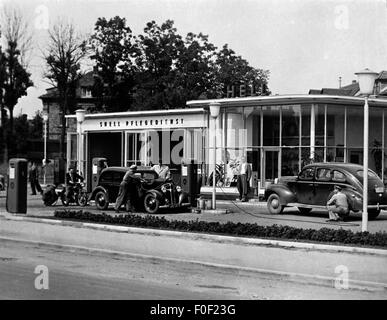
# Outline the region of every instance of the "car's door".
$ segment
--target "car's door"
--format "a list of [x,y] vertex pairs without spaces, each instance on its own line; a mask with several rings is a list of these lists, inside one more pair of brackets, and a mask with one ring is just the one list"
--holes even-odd
[[119,189],[119,187],[123,179],[123,177],[125,174],[125,172],[113,172],[112,174],[112,178],[111,182],[109,186],[109,196],[110,202],[114,202],[116,199],[118,195]]
[[303,169],[299,174],[296,180],[289,186],[295,195],[298,203],[307,204],[313,204],[314,192],[314,177],[315,167],[309,167]]
[[316,168],[315,177],[315,198],[314,196],[316,206],[317,205],[321,205],[325,206],[327,202],[329,195],[333,190],[334,186],[334,182],[332,182],[333,173],[331,169],[326,167],[318,167]]

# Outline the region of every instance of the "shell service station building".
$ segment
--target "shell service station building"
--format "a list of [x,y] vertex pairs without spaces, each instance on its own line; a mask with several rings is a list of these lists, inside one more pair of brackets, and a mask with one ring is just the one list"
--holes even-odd
[[[188,101],[185,108],[177,109],[111,113],[86,114],[80,122],[75,115],[67,115],[67,164],[76,161],[80,166],[80,171],[88,177],[91,173],[91,159],[97,157],[108,158],[108,166],[127,166],[134,164],[145,166],[156,163],[160,159],[178,173],[182,159],[192,159],[199,164],[203,187],[209,184],[209,176],[214,168],[214,159],[221,170],[221,188],[233,187],[236,165],[242,156],[246,156],[247,162],[251,164],[253,173],[250,183],[256,195],[269,183],[282,176],[297,175],[303,165],[312,162],[348,162],[362,164],[363,158],[363,119],[364,97],[321,94],[302,95],[258,96]],[[384,180],[387,172],[386,154],[387,134],[387,99],[370,97],[368,101],[369,105],[369,167],[373,170]],[[219,114],[215,117],[210,115],[210,106],[218,106]]]

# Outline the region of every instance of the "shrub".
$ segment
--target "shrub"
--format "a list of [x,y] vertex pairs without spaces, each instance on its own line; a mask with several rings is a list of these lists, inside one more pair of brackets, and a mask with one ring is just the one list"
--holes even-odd
[[198,219],[189,221],[173,220],[167,220],[167,218],[148,215],[143,217],[138,215],[127,215],[111,216],[104,213],[100,214],[95,214],[81,210],[57,210],[54,214],[56,218],[111,224],[126,225],[130,226],[183,231],[213,233],[213,234],[234,235],[265,238],[304,240],[309,241],[344,244],[373,246],[387,248],[387,232],[379,232],[372,234],[368,232],[354,232],[350,230],[322,228],[318,230],[312,229],[305,229],[279,225],[261,226],[255,223],[236,223],[230,222],[224,223],[200,221]]

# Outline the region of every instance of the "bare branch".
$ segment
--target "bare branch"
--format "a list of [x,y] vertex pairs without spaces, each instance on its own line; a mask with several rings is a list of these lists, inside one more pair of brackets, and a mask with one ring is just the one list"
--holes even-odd
[[1,20],[1,26],[0,26],[4,40],[5,47],[12,43],[16,44],[16,48],[20,53],[20,62],[23,67],[27,67],[30,61],[32,49],[33,31],[26,18],[22,13],[20,9],[10,5],[6,5],[8,6],[4,6],[2,11],[0,14]]

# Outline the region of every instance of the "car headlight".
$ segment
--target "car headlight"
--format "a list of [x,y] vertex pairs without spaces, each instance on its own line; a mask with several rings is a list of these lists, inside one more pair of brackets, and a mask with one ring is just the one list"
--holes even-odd
[[183,189],[179,186],[176,186],[176,190],[177,192],[181,192],[182,190]]

